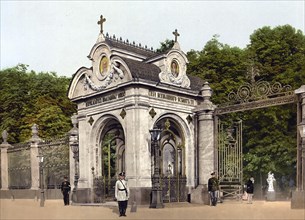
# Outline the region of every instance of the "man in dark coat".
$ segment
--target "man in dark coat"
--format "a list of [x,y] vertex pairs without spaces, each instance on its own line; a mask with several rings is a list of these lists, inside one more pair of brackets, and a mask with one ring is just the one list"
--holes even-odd
[[67,179],[67,177],[64,177],[64,181],[62,182],[61,189],[63,195],[64,205],[69,205],[69,193],[71,190],[70,182]]
[[248,204],[252,204],[252,199],[254,191],[254,178],[252,177],[247,181],[246,186],[247,186],[246,190],[248,197]]
[[211,178],[209,178],[208,183],[208,189],[210,196],[212,206],[216,206],[217,202],[217,192],[219,189],[219,182],[215,175],[215,172],[212,172],[211,174]]

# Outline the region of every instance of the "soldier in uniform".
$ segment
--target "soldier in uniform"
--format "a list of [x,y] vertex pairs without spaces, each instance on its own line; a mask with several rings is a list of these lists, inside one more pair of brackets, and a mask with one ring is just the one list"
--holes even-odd
[[127,181],[125,179],[125,174],[126,173],[123,172],[119,173],[119,178],[116,182],[115,187],[115,197],[118,202],[120,217],[122,216],[126,216],[126,211],[128,203],[129,195],[129,189]]
[[208,189],[210,196],[212,206],[216,206],[217,202],[217,192],[219,189],[219,182],[215,175],[215,174],[214,170],[211,174],[211,178],[209,178],[208,183]]
[[64,205],[69,205],[69,193],[71,190],[70,182],[68,180],[66,176],[64,177],[64,181],[62,182],[61,189],[63,195]]

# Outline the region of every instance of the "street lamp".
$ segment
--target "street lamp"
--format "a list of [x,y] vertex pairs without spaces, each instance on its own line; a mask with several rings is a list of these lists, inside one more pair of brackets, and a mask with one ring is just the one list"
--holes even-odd
[[151,141],[152,147],[154,154],[154,172],[152,178],[152,197],[151,201],[150,208],[164,208],[162,196],[162,192],[160,178],[160,149],[159,142],[162,130],[154,126],[154,128],[150,130],[149,131],[151,135]]
[[76,202],[76,194],[78,182],[79,175],[78,174],[78,169],[79,153],[78,136],[77,132],[75,129],[73,133],[73,128],[71,133],[70,131],[70,140],[69,138],[71,150],[73,154],[74,161],[75,167],[74,184],[73,192],[72,197],[72,201],[75,202]]
[[44,195],[44,187],[43,172],[43,159],[44,159],[43,155],[39,155],[37,156],[39,160],[39,171],[40,175],[39,180],[40,178],[40,188],[41,192],[40,197],[40,207],[44,207],[45,198]]

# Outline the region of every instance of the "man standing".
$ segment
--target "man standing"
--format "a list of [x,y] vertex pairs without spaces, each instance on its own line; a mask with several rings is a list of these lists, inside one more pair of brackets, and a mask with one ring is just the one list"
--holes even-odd
[[208,189],[210,196],[212,206],[216,206],[217,204],[217,192],[219,189],[219,182],[215,175],[215,174],[214,170],[211,174],[211,178],[209,178],[208,183]]
[[119,173],[119,178],[116,182],[115,187],[115,197],[118,202],[120,217],[122,216],[126,216],[126,211],[128,203],[129,193],[129,189],[127,181],[125,179],[125,174],[126,173],[123,172]]
[[69,205],[69,193],[71,190],[70,182],[68,181],[66,175],[64,178],[64,181],[62,182],[61,189],[63,195],[64,205]]
[[246,185],[247,187],[246,191],[248,195],[248,204],[252,204],[252,199],[254,191],[254,178],[252,177],[247,181]]

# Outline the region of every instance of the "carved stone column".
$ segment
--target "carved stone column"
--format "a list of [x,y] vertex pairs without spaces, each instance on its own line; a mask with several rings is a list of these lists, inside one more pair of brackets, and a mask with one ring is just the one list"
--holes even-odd
[[1,189],[3,190],[7,190],[8,188],[8,158],[7,149],[11,146],[7,141],[7,137],[8,135],[6,130],[5,129],[2,133],[3,142],[2,143],[0,146],[1,150]]

